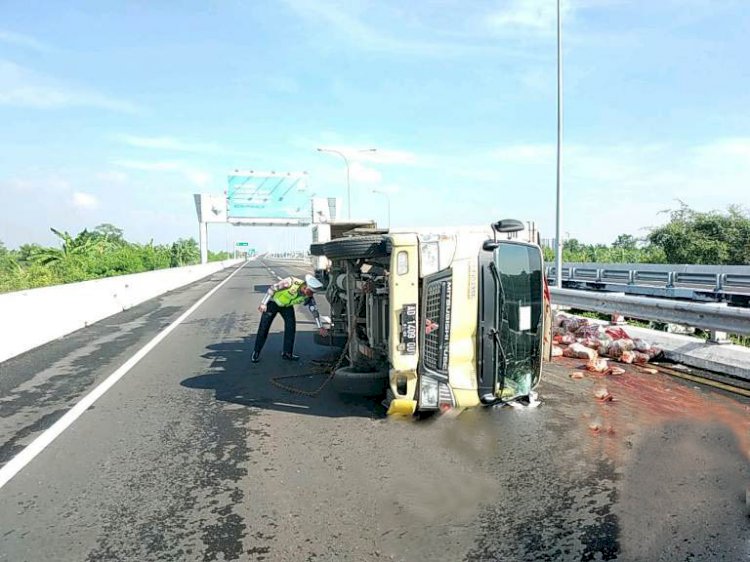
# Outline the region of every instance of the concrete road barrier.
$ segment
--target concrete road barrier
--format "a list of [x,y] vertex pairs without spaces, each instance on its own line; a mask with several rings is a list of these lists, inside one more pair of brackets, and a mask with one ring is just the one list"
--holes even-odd
[[226,268],[241,264],[244,260],[238,259],[185,267],[173,268],[14,292],[0,295],[0,362],[32,349],[167,292],[191,283]]

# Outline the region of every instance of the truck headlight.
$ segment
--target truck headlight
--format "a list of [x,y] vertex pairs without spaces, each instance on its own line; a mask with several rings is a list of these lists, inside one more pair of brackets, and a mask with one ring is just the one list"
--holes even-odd
[[437,242],[425,242],[420,244],[421,268],[421,275],[423,276],[431,274],[439,271],[439,247]]
[[420,408],[437,408],[439,395],[438,386],[438,382],[424,375],[420,377]]

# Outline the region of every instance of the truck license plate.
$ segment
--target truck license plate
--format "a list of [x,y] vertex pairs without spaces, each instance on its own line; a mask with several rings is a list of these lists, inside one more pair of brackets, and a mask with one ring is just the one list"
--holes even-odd
[[416,304],[408,304],[403,307],[401,315],[401,342],[403,345],[403,354],[410,355],[416,354],[417,330],[417,308]]

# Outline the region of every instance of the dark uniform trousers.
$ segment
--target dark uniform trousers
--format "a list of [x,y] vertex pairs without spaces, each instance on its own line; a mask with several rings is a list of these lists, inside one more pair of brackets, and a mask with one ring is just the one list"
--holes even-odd
[[277,314],[281,314],[284,321],[284,331],[283,352],[289,354],[293,352],[296,329],[296,320],[294,306],[282,307],[273,301],[269,301],[267,305],[267,310],[262,314],[258,331],[255,341],[255,351],[260,353],[265,344],[272,324]]

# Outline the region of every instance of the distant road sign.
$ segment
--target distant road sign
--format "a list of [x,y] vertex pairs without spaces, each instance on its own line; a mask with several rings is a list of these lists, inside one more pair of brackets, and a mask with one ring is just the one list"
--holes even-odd
[[229,173],[226,197],[227,219],[232,224],[295,226],[305,226],[311,223],[311,195],[307,186],[308,176],[307,172],[295,173],[282,173],[235,169]]
[[237,242],[236,245],[237,246],[245,247],[249,245],[249,243],[247,242]]

